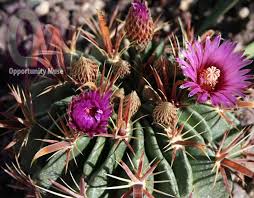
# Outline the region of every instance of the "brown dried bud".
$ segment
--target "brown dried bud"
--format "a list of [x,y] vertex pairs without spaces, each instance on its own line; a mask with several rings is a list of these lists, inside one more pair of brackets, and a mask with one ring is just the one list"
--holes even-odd
[[130,113],[130,117],[132,117],[139,109],[141,105],[141,102],[139,97],[136,92],[137,91],[133,91],[125,97],[123,103],[123,112],[125,112],[129,103],[130,103],[130,107],[129,109]]
[[80,59],[72,65],[70,74],[72,78],[78,82],[79,83],[93,82],[97,79],[98,75],[99,68],[98,64],[94,61],[88,58],[82,57],[80,57]]
[[131,66],[127,61],[120,59],[116,61],[112,60],[111,60],[108,62],[112,65],[115,72],[116,73],[119,75],[119,78],[123,78],[130,74],[131,73],[130,68],[131,70]]
[[178,110],[172,103],[168,102],[161,102],[160,104],[156,106],[153,112],[153,118],[155,122],[164,126],[172,130],[175,128],[178,120],[177,112]]

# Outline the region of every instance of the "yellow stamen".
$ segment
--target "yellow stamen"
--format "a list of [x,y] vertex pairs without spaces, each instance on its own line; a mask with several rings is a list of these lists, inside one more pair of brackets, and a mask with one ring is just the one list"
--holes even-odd
[[218,82],[218,80],[221,74],[221,71],[217,68],[214,66],[210,66],[212,67],[209,67],[202,72],[200,76],[201,84],[205,87],[211,90],[213,90]]

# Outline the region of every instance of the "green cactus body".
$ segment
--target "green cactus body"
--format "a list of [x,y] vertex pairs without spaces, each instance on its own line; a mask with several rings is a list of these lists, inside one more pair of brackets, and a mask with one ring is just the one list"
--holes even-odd
[[[136,171],[140,158],[144,152],[144,170],[151,168],[151,161],[160,161],[155,170],[153,175],[149,176],[145,184],[146,188],[151,195],[162,198],[172,196],[179,198],[186,198],[191,195],[195,198],[205,197],[216,198],[220,197],[225,198],[229,196],[222,179],[220,175],[216,178],[213,170],[215,162],[215,156],[213,152],[209,151],[205,154],[197,148],[188,146],[178,149],[173,159],[172,149],[165,151],[165,147],[170,147],[168,138],[162,135],[166,130],[154,124],[151,117],[143,118],[132,126],[131,122],[127,132],[129,139],[127,140],[135,153],[135,156],[123,141],[117,144],[115,139],[103,137],[95,137],[91,138],[84,135],[80,136],[76,142],[76,146],[72,148],[70,158],[71,168],[75,167],[84,171],[79,171],[84,178],[88,185],[87,192],[87,198],[121,197],[129,188],[111,190],[107,189],[113,186],[124,185],[125,182],[116,180],[108,175],[129,179],[128,178],[122,168],[118,163],[122,160],[129,166],[132,171]],[[22,165],[32,174],[32,178],[36,181],[38,186],[47,189],[52,189],[52,181],[60,181],[59,179],[65,177],[66,155],[65,151],[60,151],[52,156],[46,163],[41,160],[34,163],[31,170],[30,165],[30,161],[38,148],[34,148],[35,139],[42,138],[46,139],[51,135],[47,132],[55,132],[59,131],[58,120],[67,116],[66,110],[72,99],[73,87],[69,84],[58,86],[41,96],[35,97],[39,93],[52,83],[51,82],[43,81],[44,82],[33,85],[35,104],[39,106],[36,109],[36,116],[40,121],[34,125],[27,148],[21,153]],[[200,104],[195,104],[185,107],[179,108],[178,113],[178,127],[183,125],[182,138],[190,140],[201,145],[208,145],[213,146],[221,140],[225,131],[234,129],[231,125],[221,118],[214,108],[208,105]],[[136,117],[141,117],[146,114],[151,114],[155,105],[142,104],[143,114],[138,113]],[[77,157],[82,158],[78,163],[82,162],[82,164],[73,165],[73,159]],[[240,123],[229,113],[226,115],[238,125]],[[39,148],[43,148],[43,143],[36,142]],[[38,105],[43,101],[47,103],[42,106]],[[228,137],[227,143],[231,141],[233,137]],[[75,170],[68,169],[68,171],[75,173]],[[30,148],[34,152],[28,152]],[[117,118],[112,116],[112,120]],[[235,151],[241,148],[237,147]]]
[[[42,187],[49,188],[51,185],[52,184],[50,180],[57,180],[64,172],[65,167],[66,163],[66,155],[63,153],[59,153],[50,159],[46,165],[40,170],[36,177]],[[77,147],[78,149],[73,148],[72,152],[71,150],[72,156],[71,154],[71,159],[82,153],[79,152],[82,152],[86,147],[89,143],[90,139],[87,137],[83,137],[78,140],[77,141]]]
[[[154,179],[157,180],[169,180],[170,183],[160,184],[154,187],[161,191],[171,195],[174,196],[179,197],[179,191],[176,179],[172,169],[170,165],[163,156],[163,155],[160,149],[156,138],[155,133],[151,126],[150,127],[147,121],[143,125],[146,126],[145,131],[145,140],[146,145],[147,153],[149,160],[152,160],[156,158],[156,159],[161,160],[160,164],[158,166],[158,171],[167,171],[163,174],[159,175]],[[167,197],[168,196],[158,195],[163,197]]]
[[126,145],[123,143],[119,143],[121,144],[117,147],[113,146],[110,151],[106,160],[105,161],[97,171],[92,176],[89,182],[88,183],[89,186],[88,191],[87,193],[88,197],[106,197],[110,196],[107,194],[110,192],[106,192],[104,188],[106,187],[108,183],[107,176],[106,174],[112,174],[115,168],[118,166],[117,161],[121,160],[123,156],[126,149]]
[[[207,197],[228,197],[229,195],[225,189],[221,176],[217,177],[214,187],[212,187],[215,179],[215,174],[212,170],[214,165],[214,154],[207,152],[209,158],[196,148],[186,148],[178,150],[172,164],[172,152],[163,149],[168,143],[166,138],[160,135],[163,131],[163,129],[154,125],[149,118],[143,118],[141,121],[134,124],[133,129],[129,128],[129,137],[133,136],[135,138],[128,141],[135,152],[135,156],[122,141],[118,146],[114,145],[115,140],[108,139],[104,137],[94,137],[92,143],[90,138],[85,136],[79,138],[76,145],[77,149],[74,146],[71,158],[79,156],[84,159],[83,164],[79,164],[77,168],[83,167],[83,176],[88,184],[87,195],[89,198],[98,197],[114,197],[116,194],[119,198],[127,189],[111,190],[106,190],[110,185],[123,184],[125,182],[117,182],[107,176],[107,174],[125,178],[127,176],[118,164],[119,160],[125,160],[130,167],[133,166],[127,161],[131,160],[135,168],[143,151],[145,158],[144,166],[148,169],[150,166],[150,162],[158,160],[160,161],[154,172],[155,176],[150,176],[146,184],[148,191],[155,197],[167,197],[171,196],[182,198],[189,197],[191,193],[194,198]],[[215,141],[222,138],[223,133],[218,133],[218,131],[224,131],[232,129],[230,125],[221,119],[214,109],[206,105],[197,104],[179,109],[179,125],[184,124],[183,133],[187,132],[183,138],[190,138],[197,143],[213,145]],[[36,163],[36,172],[33,176],[39,186],[49,189],[52,189],[52,181],[58,181],[60,177],[64,177],[65,173],[66,155],[63,151],[55,155],[46,163]],[[59,115],[66,115],[66,109],[71,100],[71,95],[48,106],[51,117],[59,117]],[[46,113],[45,108],[43,113],[37,114],[43,120],[50,121],[49,116],[41,117]],[[51,121],[52,125],[49,129],[51,131],[56,128],[55,123]],[[143,108],[151,111],[152,106],[146,107]],[[39,136],[33,132],[34,139]],[[47,126],[42,121],[41,125]],[[65,87],[64,89],[70,89],[70,87]],[[86,156],[80,154],[85,152]],[[49,91],[49,95],[54,96]],[[201,134],[201,130],[206,132]],[[44,135],[49,135],[44,131]],[[158,172],[163,172],[160,174],[155,174]],[[167,181],[165,182],[155,182],[157,181]],[[39,127],[41,132],[43,130]],[[62,89],[61,87],[56,89]]]

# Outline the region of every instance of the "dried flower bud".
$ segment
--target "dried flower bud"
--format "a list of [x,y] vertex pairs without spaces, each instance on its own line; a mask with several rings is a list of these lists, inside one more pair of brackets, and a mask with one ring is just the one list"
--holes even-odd
[[136,92],[137,91],[133,91],[125,97],[123,103],[123,110],[124,108],[123,112],[125,112],[129,103],[130,100],[130,109],[129,107],[130,113],[130,117],[132,117],[139,109],[141,105],[141,102],[139,97]]
[[116,61],[112,60],[111,60],[108,62],[112,65],[115,72],[116,73],[119,75],[119,78],[123,78],[130,74],[131,73],[130,68],[131,70],[131,66],[127,61],[120,59]]
[[80,59],[72,65],[71,72],[71,77],[79,83],[93,82],[97,79],[98,75],[99,68],[98,64],[94,61],[88,58],[82,57],[80,57]]
[[178,110],[172,103],[168,102],[161,102],[160,104],[156,106],[153,112],[153,118],[155,122],[164,126],[172,130],[174,129],[176,125],[178,120],[177,111]]
[[146,3],[135,0],[134,1],[130,9],[129,10],[128,15],[126,19],[125,26],[126,35],[128,39],[132,42],[134,42],[136,49],[140,51],[144,50],[152,39],[154,34],[154,29],[155,29],[153,21],[150,14],[150,10],[148,8]]

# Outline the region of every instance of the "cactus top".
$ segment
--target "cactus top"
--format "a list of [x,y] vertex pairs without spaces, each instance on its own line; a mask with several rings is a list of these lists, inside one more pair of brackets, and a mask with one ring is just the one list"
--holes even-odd
[[187,49],[182,51],[183,58],[179,58],[178,61],[186,78],[185,82],[181,87],[190,89],[189,97],[196,95],[198,102],[203,103],[209,100],[214,106],[233,107],[236,103],[236,96],[242,96],[244,89],[248,87],[249,83],[248,80],[250,79],[249,70],[243,67],[248,65],[252,62],[245,57],[242,52],[235,52],[236,44],[232,42],[228,41],[221,43],[221,36],[216,36],[213,40],[208,36],[204,42],[195,41],[193,44],[188,44]]
[[87,134],[91,137],[97,134],[105,133],[107,132],[108,120],[112,113],[112,108],[110,102],[110,98],[111,94],[109,92],[102,94],[98,91],[88,91],[90,92],[85,92],[73,97],[68,109],[69,121],[69,126],[76,131]]

